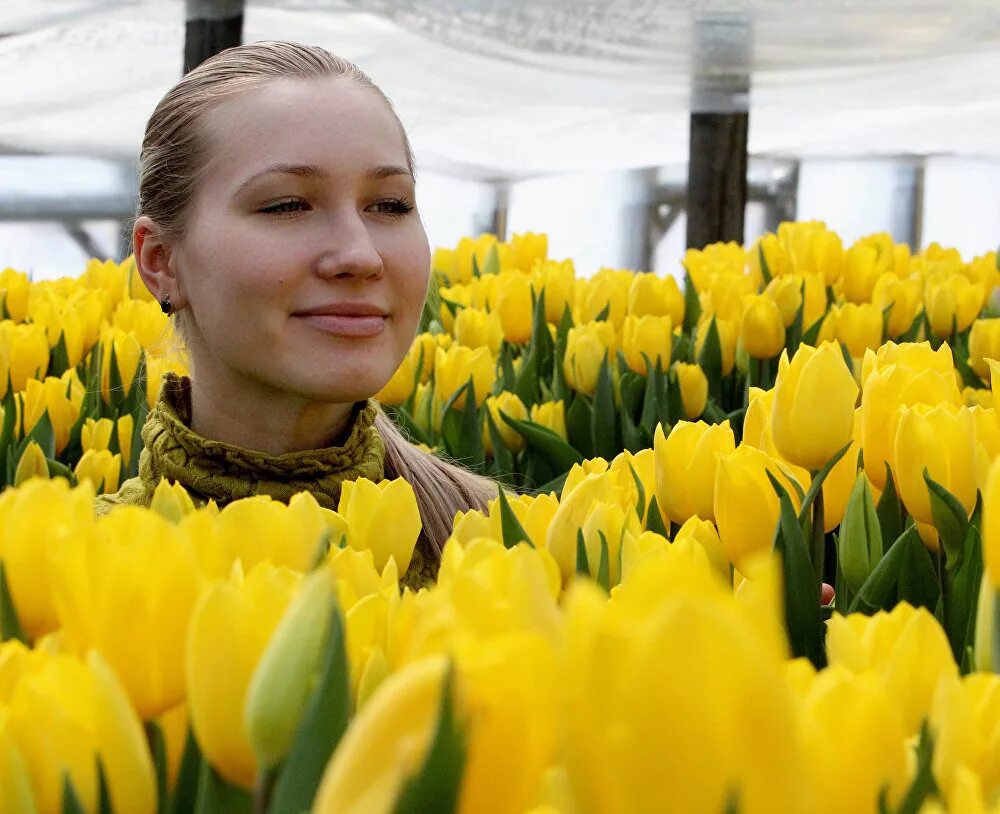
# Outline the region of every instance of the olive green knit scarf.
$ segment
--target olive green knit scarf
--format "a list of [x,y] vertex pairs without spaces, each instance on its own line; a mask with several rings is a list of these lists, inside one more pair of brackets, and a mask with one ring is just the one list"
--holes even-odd
[[191,429],[190,378],[167,372],[164,377],[157,402],[142,429],[143,449],[140,454],[138,477],[126,481],[116,494],[99,496],[96,502],[97,514],[105,514],[117,505],[149,505],[162,476],[185,487],[197,505],[213,500],[220,506],[238,499],[265,494],[284,503],[300,491],[310,491],[323,507],[337,509],[342,482],[363,477],[377,482],[383,478],[385,455],[383,440],[374,426],[376,409],[372,402],[360,402],[356,407],[350,434],[342,446],[276,455],[271,455],[204,438]]

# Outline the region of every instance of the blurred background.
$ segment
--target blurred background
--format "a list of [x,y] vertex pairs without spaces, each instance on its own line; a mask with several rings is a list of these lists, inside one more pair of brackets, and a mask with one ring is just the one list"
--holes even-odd
[[552,258],[572,257],[581,276],[607,265],[682,276],[679,260],[686,247],[715,239],[751,240],[786,219],[822,219],[849,244],[864,235],[881,230],[919,250],[933,241],[958,248],[968,259],[1000,244],[1000,2],[989,0],[339,0],[0,0],[0,264],[28,272],[35,280],[81,273],[87,257],[124,258],[135,208],[136,163],[146,118],[193,58],[226,44],[284,38],[323,46],[359,64],[391,98],[413,142],[418,166],[418,201],[432,246],[452,246],[465,234],[546,231]]

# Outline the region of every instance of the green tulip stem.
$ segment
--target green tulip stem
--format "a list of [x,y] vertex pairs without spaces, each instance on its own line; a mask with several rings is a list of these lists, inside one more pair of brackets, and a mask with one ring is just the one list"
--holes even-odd
[[253,810],[254,814],[266,814],[269,807],[273,790],[278,774],[277,768],[273,767],[262,767],[258,774],[254,789],[253,800]]
[[[812,521],[810,545],[812,562],[817,578],[817,591],[821,594],[825,563],[825,541],[824,498],[823,491],[821,487],[817,492],[812,507]],[[811,476],[815,479],[818,473],[814,471]]]
[[952,591],[952,580],[951,575],[948,571],[946,555],[943,540],[939,539],[936,555],[937,563],[937,573],[941,597],[941,626],[946,632],[949,630],[948,623],[948,612],[951,601]]

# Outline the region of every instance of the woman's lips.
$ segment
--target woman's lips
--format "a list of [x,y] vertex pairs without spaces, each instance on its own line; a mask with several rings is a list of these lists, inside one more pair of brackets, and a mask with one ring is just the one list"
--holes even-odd
[[386,320],[386,316],[372,315],[357,316],[326,314],[304,314],[297,317],[316,329],[335,336],[364,338],[377,336],[383,331]]

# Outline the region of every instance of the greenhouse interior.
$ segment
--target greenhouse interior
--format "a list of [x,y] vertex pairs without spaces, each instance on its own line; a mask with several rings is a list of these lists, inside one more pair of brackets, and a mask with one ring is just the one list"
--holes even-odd
[[0,814],[1000,814],[1000,0],[0,0],[0,710]]

